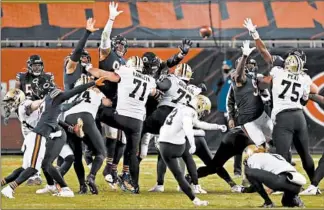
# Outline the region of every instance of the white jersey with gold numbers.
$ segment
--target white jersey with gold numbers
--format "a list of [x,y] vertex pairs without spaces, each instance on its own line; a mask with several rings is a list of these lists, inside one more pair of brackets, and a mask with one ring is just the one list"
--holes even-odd
[[302,104],[301,106],[300,100],[305,93],[305,91],[309,93],[310,86],[312,83],[311,79],[306,73],[294,74],[280,67],[273,67],[270,73],[272,77],[272,94],[273,100],[272,119],[275,120],[275,116],[280,112],[287,109],[302,109]]
[[82,101],[78,104],[74,106],[70,109],[65,112],[64,113],[64,117],[69,116],[67,115],[84,112],[90,113],[93,117],[95,120],[100,105],[101,105],[102,100],[105,96],[104,95],[99,89],[94,87],[95,88],[90,88],[80,94],[77,95],[69,99],[68,103],[72,103],[73,101],[82,99]]
[[191,101],[194,96],[187,88],[187,84],[179,78],[176,76],[172,74],[171,74],[166,77],[171,81],[171,86],[169,90],[166,91],[158,105],[158,107],[160,106],[167,105],[165,106],[176,107],[178,103],[179,104],[187,104]]
[[146,109],[145,107],[148,97],[156,87],[156,82],[154,78],[148,75],[143,74],[135,70],[135,69],[124,66],[120,66],[119,70],[115,71],[120,77],[120,81],[118,84],[118,88],[117,92],[118,96],[118,100],[116,110],[119,115],[121,115],[137,119],[144,121],[146,116]]

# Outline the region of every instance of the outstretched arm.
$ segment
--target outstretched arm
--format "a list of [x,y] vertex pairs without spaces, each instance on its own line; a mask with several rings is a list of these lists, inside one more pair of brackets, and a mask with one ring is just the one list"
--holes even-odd
[[104,28],[101,36],[100,51],[100,60],[104,60],[110,53],[111,49],[111,40],[110,38],[114,21],[117,16],[124,11],[117,11],[118,5],[118,3],[110,2],[109,7],[109,18]]
[[248,29],[248,30],[250,34],[253,38],[255,41],[256,47],[257,49],[260,53],[264,59],[267,63],[267,64],[272,65],[272,57],[265,45],[263,41],[261,39],[256,29],[257,26],[255,25],[253,25],[252,21],[250,18],[246,18],[244,21],[244,22],[243,26]]
[[120,76],[117,74],[113,72],[104,71],[104,70],[98,68],[94,68],[93,69],[92,64],[88,64],[85,68],[87,72],[88,72],[93,76],[97,78],[104,77],[108,80],[112,82],[117,82],[117,84],[120,80]]
[[[180,63],[183,58],[187,55],[192,45],[192,44],[191,40],[187,39],[183,39],[182,42],[183,43],[179,46],[180,52],[174,55],[166,61],[166,66],[169,68],[171,68],[175,66]],[[162,66],[163,64],[165,62],[162,62]]]
[[86,31],[85,32],[79,41],[71,56],[68,58],[67,63],[65,67],[67,75],[68,74],[73,74],[76,69],[77,65],[80,60],[81,56],[87,40],[91,33],[96,31],[100,29],[94,27],[95,21],[94,19],[90,18],[87,21]]

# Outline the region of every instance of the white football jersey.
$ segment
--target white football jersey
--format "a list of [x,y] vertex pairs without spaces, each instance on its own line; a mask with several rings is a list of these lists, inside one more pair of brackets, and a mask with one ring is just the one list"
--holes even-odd
[[277,175],[283,172],[296,172],[296,169],[289,163],[280,155],[276,154],[264,153],[255,153],[247,159],[247,165],[251,168],[264,170],[272,173]]
[[101,106],[102,98],[104,98],[105,97],[103,93],[97,88],[90,88],[80,94],[77,95],[70,98],[68,102],[71,103],[76,100],[81,99],[83,99],[80,103],[76,105],[64,113],[64,118],[69,115],[72,114],[84,112],[90,113],[93,117],[95,120],[100,104]]
[[311,78],[306,74],[293,74],[286,70],[280,67],[273,67],[270,73],[272,77],[272,94],[273,100],[272,119],[274,120],[276,115],[280,112],[287,109],[302,109],[302,104],[301,106],[300,100],[307,90],[309,95],[310,86],[312,82]]
[[166,91],[158,105],[158,107],[161,106],[166,105],[172,107],[176,107],[178,103],[179,104],[187,104],[191,101],[194,96],[187,88],[187,84],[176,76],[172,74],[171,74],[167,77],[171,82],[171,86],[169,90],[167,91]]
[[188,84],[190,85],[187,85],[187,89],[191,94],[195,96],[199,95],[202,91],[202,89],[201,88],[196,86],[192,84]]
[[29,132],[31,132],[34,127],[36,127],[37,124],[40,118],[42,113],[40,108],[27,115],[26,111],[33,101],[29,100],[25,100],[19,105],[18,110],[18,117],[21,123],[21,125],[22,133],[25,139]]
[[137,119],[144,121],[146,114],[146,107],[145,107],[148,97],[152,92],[152,90],[156,88],[156,82],[154,78],[148,75],[143,74],[135,70],[135,69],[124,66],[120,66],[119,70],[115,71],[120,77],[121,79],[119,83],[117,92],[118,96],[118,100],[116,110],[118,114],[129,117]]
[[[160,135],[158,141],[159,142],[166,142],[179,145],[184,144],[186,140],[186,136],[183,126],[184,128],[183,120],[187,118],[188,117],[190,118],[194,121],[198,121],[198,116],[196,110],[190,107],[182,105],[177,106],[179,107],[173,109],[173,111],[169,114],[160,130]],[[191,130],[192,128],[193,130],[193,124],[192,126]]]

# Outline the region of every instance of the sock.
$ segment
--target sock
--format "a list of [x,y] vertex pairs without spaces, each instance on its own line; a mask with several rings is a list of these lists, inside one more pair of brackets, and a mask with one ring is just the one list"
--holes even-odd
[[4,178],[3,180],[2,178],[1,183],[1,187],[7,184],[7,183]]
[[122,169],[123,173],[129,173],[129,166],[127,165],[123,165],[123,171]]
[[18,178],[20,174],[24,171],[24,168],[20,167],[20,168],[15,169],[10,175],[6,177],[2,180],[1,181],[1,186],[5,186],[4,185],[13,181]]
[[117,165],[116,164],[112,164],[112,171],[117,171]]

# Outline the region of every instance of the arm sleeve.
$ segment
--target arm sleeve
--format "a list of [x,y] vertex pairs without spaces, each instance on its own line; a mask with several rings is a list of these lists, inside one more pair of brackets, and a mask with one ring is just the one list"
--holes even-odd
[[64,101],[69,99],[75,95],[80,93],[95,85],[95,83],[94,81],[83,85],[78,86],[70,90],[65,91],[61,93],[55,98],[54,102],[58,104],[63,103]]
[[60,120],[59,120],[58,124],[66,130],[70,132],[71,133],[75,133],[73,131],[73,127],[65,122]]
[[201,121],[197,119],[196,118],[193,122],[193,125],[198,128],[205,130],[219,130],[220,128],[221,127],[217,124],[209,123]]
[[163,80],[158,80],[156,83],[158,89],[165,92],[166,91],[168,91],[171,87],[172,83],[171,82],[168,78],[164,78]]
[[76,48],[75,49],[70,57],[71,60],[75,62],[78,62],[80,59],[87,40],[91,33],[90,31],[86,30],[84,34],[81,38],[77,44]]
[[324,105],[324,97],[318,94],[310,94],[309,97],[309,99],[319,104],[320,105]]
[[175,66],[180,63],[183,58],[184,57],[180,58],[178,54],[176,54],[174,55],[167,60],[166,63],[167,67],[171,68]]
[[190,116],[184,116],[183,119],[182,124],[183,122],[183,127],[185,134],[188,139],[190,146],[191,146],[195,145],[194,136],[193,124],[192,119]]
[[226,104],[227,111],[229,119],[234,119],[235,117],[235,104],[234,91],[232,86],[231,86],[227,95]]
[[103,49],[107,49],[111,48],[111,42],[110,38],[111,34],[114,21],[115,20],[113,20],[109,18],[108,22],[106,24],[102,33],[101,38],[100,48]]

